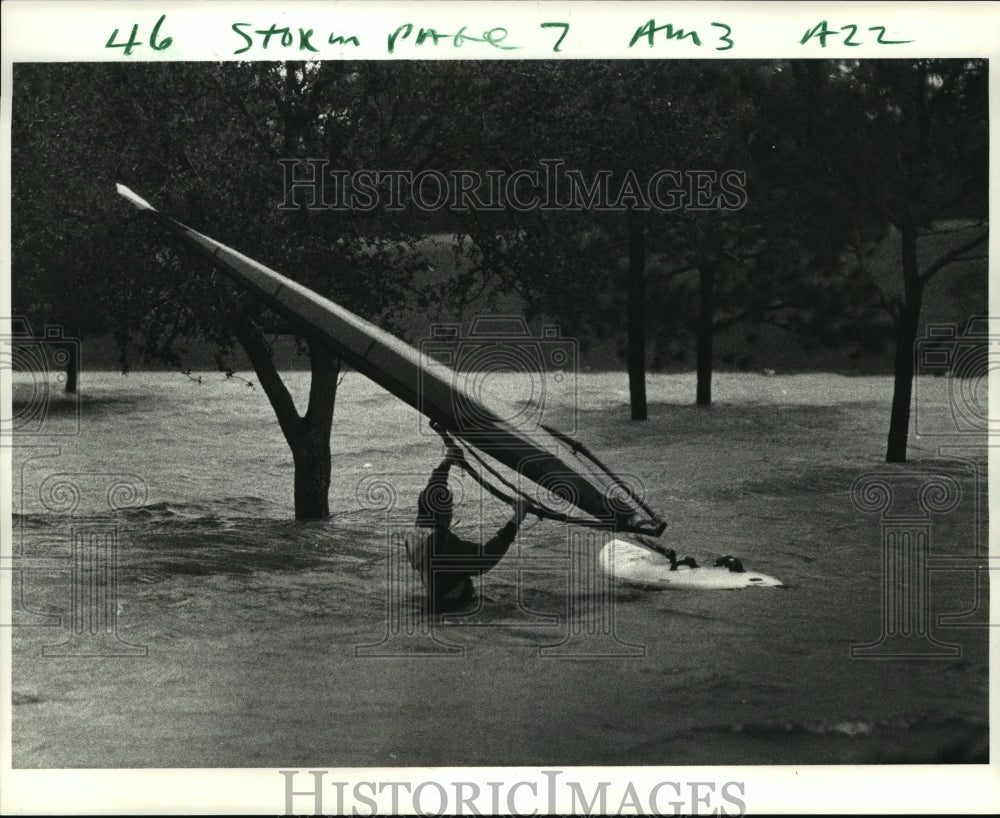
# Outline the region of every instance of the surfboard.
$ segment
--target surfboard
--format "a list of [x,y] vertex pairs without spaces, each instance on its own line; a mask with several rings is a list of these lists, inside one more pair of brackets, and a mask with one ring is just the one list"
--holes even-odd
[[485,396],[472,394],[452,369],[350,311],[286,276],[162,213],[130,189],[118,183],[116,191],[138,209],[147,212],[232,279],[296,326],[304,334],[319,339],[355,369],[428,417],[447,432],[479,450],[525,478],[588,516],[571,518],[546,506],[532,507],[533,514],[585,525],[614,526],[619,531],[658,537],[667,525],[636,493],[587,452],[586,448],[564,435],[539,424],[530,429],[520,428],[505,418],[505,409],[490,404]]
[[601,550],[600,561],[602,570],[617,581],[625,584],[643,587],[674,590],[733,590],[752,587],[782,587],[783,583],[776,578],[751,571],[736,573],[724,567],[709,566],[692,568],[683,565],[672,571],[670,561],[664,556],[639,545],[616,539],[611,541]]

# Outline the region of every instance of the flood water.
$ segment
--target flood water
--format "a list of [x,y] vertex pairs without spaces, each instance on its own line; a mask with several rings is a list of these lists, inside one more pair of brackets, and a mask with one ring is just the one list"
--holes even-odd
[[[705,592],[657,591],[607,585],[593,569],[600,542],[589,530],[530,520],[509,556],[481,582],[481,609],[459,617],[428,617],[422,610],[422,590],[399,556],[419,491],[443,450],[412,410],[353,372],[341,384],[335,419],[330,521],[293,522],[291,456],[261,389],[206,372],[199,383],[177,373],[84,373],[79,401],[45,393],[21,375],[15,378],[16,407],[39,414],[13,448],[15,579],[13,766],[18,767],[157,767],[934,763],[985,761],[988,750],[987,527],[985,439],[960,425],[947,378],[920,380],[910,464],[883,464],[891,379],[719,374],[711,412],[694,408],[692,375],[649,376],[650,420],[630,423],[624,374],[582,374],[548,393],[545,421],[574,433],[614,469],[635,476],[669,526],[663,541],[705,563],[724,553],[785,582],[788,588]],[[490,534],[509,517],[509,509],[466,481],[457,486],[456,530],[468,539]],[[898,535],[926,541],[921,563],[884,561],[883,539]],[[307,394],[307,373],[287,374],[297,399]]]

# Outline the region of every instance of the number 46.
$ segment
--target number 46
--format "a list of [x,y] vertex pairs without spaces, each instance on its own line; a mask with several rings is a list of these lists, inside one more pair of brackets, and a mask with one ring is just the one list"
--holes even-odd
[[[114,30],[105,46],[107,48],[122,48],[125,56],[131,55],[134,48],[144,44],[137,39],[139,24],[133,24],[129,38],[125,43],[115,42],[119,34],[119,28]],[[149,45],[155,50],[161,51],[169,47],[172,43],[172,38],[168,36],[159,41],[159,30],[166,17],[164,13],[152,28]]]

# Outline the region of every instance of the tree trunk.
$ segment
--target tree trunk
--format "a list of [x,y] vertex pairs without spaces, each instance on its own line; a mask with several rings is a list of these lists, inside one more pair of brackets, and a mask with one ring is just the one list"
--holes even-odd
[[886,462],[902,463],[907,461],[907,449],[910,420],[914,371],[914,354],[921,309],[923,284],[919,275],[916,250],[916,230],[911,227],[902,227],[902,261],[904,281],[904,300],[897,324],[897,339],[894,363],[894,386],[886,458]]
[[647,419],[645,344],[645,268],[646,240],[642,214],[630,209],[628,213],[629,235],[629,258],[627,296],[627,361],[632,421],[642,421]]
[[234,325],[234,330],[249,358],[274,411],[293,456],[295,518],[300,521],[329,518],[329,490],[331,478],[331,464],[330,439],[340,365],[340,360],[320,344],[309,341],[311,375],[309,404],[305,415],[300,417],[291,396],[276,369],[269,349],[259,328],[245,314]]
[[714,290],[715,264],[701,264],[699,268],[699,313],[696,334],[696,405],[706,408],[711,407],[711,394],[713,367],[714,312]]
[[299,421],[299,433],[295,442],[289,441],[295,465],[295,515],[297,520],[325,519],[329,517],[329,495],[332,463],[330,442],[340,366],[340,360],[318,343],[309,343],[311,374],[309,404],[306,414]]
[[69,343],[59,348],[66,353],[65,376],[64,390],[66,394],[76,394],[78,389],[78,378],[80,365],[79,354],[79,345],[74,343]]

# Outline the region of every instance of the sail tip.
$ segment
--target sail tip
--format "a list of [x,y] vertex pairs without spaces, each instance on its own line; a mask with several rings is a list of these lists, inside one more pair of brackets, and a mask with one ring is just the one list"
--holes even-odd
[[614,516],[613,524],[619,532],[645,536],[659,539],[667,527],[667,522],[655,514],[645,515],[636,510],[629,513],[619,513]]
[[116,183],[116,189],[117,193],[126,199],[139,209],[156,210],[153,206],[141,197],[124,185],[120,183]]
[[626,521],[620,520],[616,521],[620,531],[627,532],[650,537],[659,538],[663,533],[668,525],[665,521],[658,519],[637,521],[633,519]]

